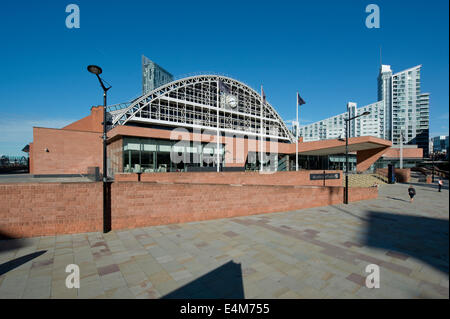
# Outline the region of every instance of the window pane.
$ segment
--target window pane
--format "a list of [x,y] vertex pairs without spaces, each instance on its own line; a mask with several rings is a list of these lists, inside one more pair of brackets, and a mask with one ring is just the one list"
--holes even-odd
[[141,161],[142,171],[145,172],[153,172],[154,170],[154,152],[150,152],[142,151],[141,156]]
[[136,173],[137,172],[141,172],[140,157],[140,151],[138,151],[132,150],[131,152],[130,150],[131,156],[131,171]]
[[170,157],[170,153],[168,152],[162,152],[164,153],[158,152],[157,155],[157,166],[156,171],[159,172],[165,172],[170,171],[171,163]]

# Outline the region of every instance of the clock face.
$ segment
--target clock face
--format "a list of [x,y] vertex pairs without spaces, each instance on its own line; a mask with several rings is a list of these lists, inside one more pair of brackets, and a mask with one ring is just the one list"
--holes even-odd
[[237,99],[236,97],[232,95],[228,95],[226,98],[226,102],[231,108],[235,108],[237,105]]

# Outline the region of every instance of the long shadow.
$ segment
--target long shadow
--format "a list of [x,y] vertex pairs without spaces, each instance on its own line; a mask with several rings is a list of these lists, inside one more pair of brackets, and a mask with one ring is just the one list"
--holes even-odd
[[103,190],[105,194],[103,200],[104,209],[103,212],[103,230],[106,234],[112,230],[112,225],[111,204],[111,188],[112,182],[107,181],[109,182],[103,184]]
[[197,279],[162,297],[162,299],[230,299],[244,299],[244,293],[242,275],[241,264],[235,263],[232,260]]
[[402,199],[392,197],[388,196],[386,197],[393,200],[401,201],[409,203],[409,201]]
[[344,213],[361,220],[367,222],[369,221],[365,218],[352,213],[336,205],[329,205],[332,207]]
[[20,266],[37,257],[38,257],[46,252],[46,250],[42,250],[44,251],[40,251],[29,254],[12,260],[2,264],[0,264],[0,276]]
[[[385,249],[415,258],[419,259],[442,272],[449,274],[449,221],[447,220],[426,217],[394,214],[384,212],[368,211],[368,230],[365,241],[365,245]],[[400,258],[406,258],[406,256],[400,256]]]

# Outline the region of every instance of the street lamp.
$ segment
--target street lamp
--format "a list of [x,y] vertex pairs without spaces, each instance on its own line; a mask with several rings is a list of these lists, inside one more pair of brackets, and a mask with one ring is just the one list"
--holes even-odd
[[103,137],[102,135],[103,142],[103,232],[106,233],[110,230],[110,215],[108,211],[107,191],[107,138],[106,131],[107,125],[106,114],[107,92],[112,86],[106,87],[105,86],[102,79],[99,75],[102,73],[102,69],[98,66],[94,65],[89,65],[87,68],[89,72],[96,75],[103,90],[103,108],[104,106],[103,115]]
[[347,112],[348,113],[348,117],[349,118],[345,119],[346,137],[345,142],[346,140],[346,164],[345,179],[344,200],[344,204],[348,204],[348,173],[349,167],[348,148],[348,142],[349,134],[348,130],[349,123],[350,121],[359,117],[368,115],[371,113],[368,111],[366,111],[361,114],[351,117],[349,117],[349,108]]

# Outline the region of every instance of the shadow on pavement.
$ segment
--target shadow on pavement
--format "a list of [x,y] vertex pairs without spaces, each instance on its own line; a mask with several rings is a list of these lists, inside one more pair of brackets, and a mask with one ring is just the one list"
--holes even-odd
[[230,261],[195,280],[185,285],[162,297],[162,299],[220,299],[225,298],[240,299],[244,299],[244,293],[242,275],[241,264]]
[[7,233],[0,230],[0,252],[1,252],[18,249],[27,246],[26,241],[26,239],[18,239]]
[[336,205],[329,205],[334,208],[335,208],[335,209],[340,211],[351,216],[366,222],[368,222],[369,221],[365,218],[356,214],[354,214]]
[[382,212],[368,211],[368,230],[365,245],[385,249],[418,259],[445,273],[449,274],[449,221],[440,219],[416,216],[394,214]]
[[396,198],[388,196],[385,198],[388,198],[394,200],[401,201],[409,203],[409,201],[407,200]]
[[40,251],[36,252],[20,257],[17,258],[2,264],[0,264],[0,276],[20,266],[37,257],[38,257],[46,252],[46,250],[42,250],[44,251]]

